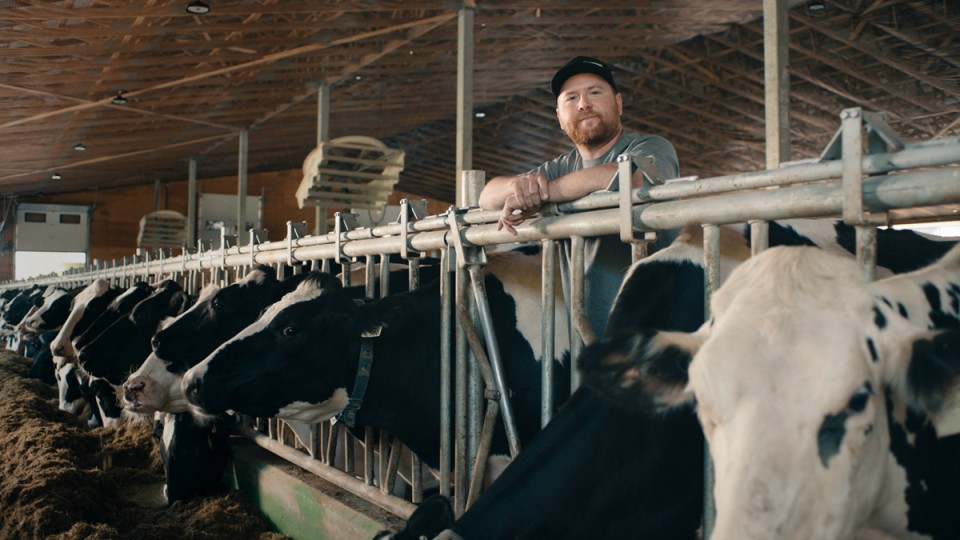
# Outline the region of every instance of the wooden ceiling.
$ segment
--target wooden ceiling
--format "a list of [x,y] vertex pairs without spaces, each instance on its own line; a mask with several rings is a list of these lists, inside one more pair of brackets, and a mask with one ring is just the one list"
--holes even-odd
[[[454,200],[458,13],[464,1],[207,0],[212,12],[199,17],[184,11],[190,0],[8,0],[0,2],[0,193],[21,198],[187,179],[187,158],[196,158],[199,179],[237,175],[239,131],[249,130],[249,172],[298,169],[316,143],[318,83],[330,84],[330,136],[369,135],[407,152],[398,189],[446,201]],[[614,65],[625,103],[624,124],[633,131],[662,134],[677,146],[683,175],[710,176],[764,168],[762,5],[760,0],[624,0],[508,1],[476,0],[474,14],[474,103],[485,116],[473,120],[473,167],[492,175],[522,172],[571,148],[558,126],[548,82],[556,69],[577,54],[594,55]],[[811,13],[805,0],[795,0],[789,13],[792,159],[818,156],[839,125],[839,112],[848,106],[888,112],[892,127],[908,141],[960,135],[960,1],[826,0],[824,10]],[[130,101],[125,106],[110,103],[119,91]]]

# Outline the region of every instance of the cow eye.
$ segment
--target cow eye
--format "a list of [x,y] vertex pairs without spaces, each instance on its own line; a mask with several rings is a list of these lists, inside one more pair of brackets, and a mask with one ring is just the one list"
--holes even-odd
[[284,337],[291,338],[298,336],[300,332],[299,328],[289,325],[282,328],[281,333]]
[[867,404],[873,392],[870,383],[868,381],[858,389],[850,399],[847,407],[850,412],[855,413],[859,413],[865,410]]
[[213,309],[220,310],[223,308],[224,303],[222,299],[218,297],[216,298],[215,298],[211,301],[211,305]]

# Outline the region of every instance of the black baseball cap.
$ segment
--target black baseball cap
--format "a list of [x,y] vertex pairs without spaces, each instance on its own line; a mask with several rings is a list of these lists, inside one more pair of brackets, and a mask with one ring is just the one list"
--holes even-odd
[[584,56],[577,56],[561,68],[554,76],[551,83],[551,88],[555,97],[559,97],[561,89],[566,80],[575,75],[583,73],[590,73],[600,77],[610,84],[616,94],[618,91],[614,78],[612,68],[607,64],[595,58]]

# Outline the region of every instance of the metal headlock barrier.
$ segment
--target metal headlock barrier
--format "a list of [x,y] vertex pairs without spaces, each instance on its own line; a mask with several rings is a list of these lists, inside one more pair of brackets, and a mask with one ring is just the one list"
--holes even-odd
[[[452,497],[458,516],[477,498],[496,416],[503,418],[512,455],[520,451],[483,285],[484,246],[538,241],[543,247],[543,280],[542,359],[555,358],[554,294],[557,241],[572,242],[570,310],[572,385],[576,385],[576,355],[595,338],[583,314],[583,238],[616,234],[634,246],[634,258],[643,257],[655,231],[693,226],[703,226],[707,293],[719,287],[719,225],[748,222],[761,227],[753,238],[763,244],[762,222],[776,219],[841,217],[857,229],[857,254],[866,280],[873,280],[877,225],[886,224],[890,210],[960,203],[960,137],[905,144],[886,124],[884,115],[849,108],[841,114],[841,127],[820,157],[767,170],[700,179],[691,176],[630,190],[630,160],[619,159],[620,192],[597,193],[570,203],[544,205],[540,217],[517,226],[517,236],[496,229],[499,212],[455,207],[440,216],[423,216],[424,202],[402,200],[400,222],[372,228],[357,228],[353,214],[337,213],[334,232],[317,236],[304,235],[306,224],[289,222],[284,241],[261,241],[261,231],[251,231],[248,245],[236,246],[224,235],[219,249],[198,249],[173,257],[163,252],[31,280],[0,284],[0,289],[41,283],[76,287],[101,277],[124,287],[138,280],[180,279],[188,293],[196,293],[206,282],[230,283],[256,264],[291,265],[296,273],[309,268],[328,270],[331,260],[342,264],[344,285],[350,285],[350,266],[364,259],[368,294],[372,294],[378,256],[383,295],[387,292],[389,254],[398,254],[410,263],[410,287],[417,286],[420,256],[439,253],[441,262],[441,401],[454,404],[452,416],[442,405],[440,470],[431,472],[442,494]],[[401,446],[382,433],[376,449],[369,428],[362,442],[339,436],[343,425],[331,422],[308,426],[271,419],[257,419],[242,432],[259,445],[354,494],[406,519],[423,497],[422,466],[414,457],[406,473],[399,473]],[[548,423],[556,405],[550,390],[554,375],[551,362],[543,362],[542,424]],[[482,171],[464,171],[465,193],[477,193],[484,180]],[[389,494],[398,474],[411,486],[410,501]],[[355,470],[354,441],[363,449],[363,472]],[[337,444],[344,446],[344,467],[334,468]],[[713,527],[709,509],[704,517],[705,533]],[[451,344],[449,321],[454,321],[458,330]],[[707,472],[707,509],[712,490]]]

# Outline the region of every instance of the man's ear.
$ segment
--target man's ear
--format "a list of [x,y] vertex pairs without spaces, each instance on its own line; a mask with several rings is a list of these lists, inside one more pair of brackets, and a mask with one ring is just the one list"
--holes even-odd
[[622,117],[623,111],[623,107],[622,94],[619,92],[615,93],[618,110],[618,115]]

